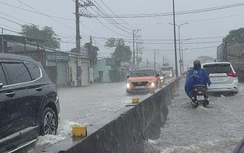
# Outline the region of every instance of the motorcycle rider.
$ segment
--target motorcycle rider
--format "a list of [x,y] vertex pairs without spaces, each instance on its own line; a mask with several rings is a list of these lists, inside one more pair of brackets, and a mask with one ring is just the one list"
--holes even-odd
[[[193,63],[194,66],[192,70],[189,71],[186,78],[185,87],[185,91],[189,98],[194,102],[193,87],[195,85],[204,85],[207,89],[207,85],[209,86],[211,85],[211,81],[210,81],[208,73],[203,69],[201,67],[201,62],[199,60],[195,60]],[[208,102],[208,96],[206,95],[204,95],[204,97]]]

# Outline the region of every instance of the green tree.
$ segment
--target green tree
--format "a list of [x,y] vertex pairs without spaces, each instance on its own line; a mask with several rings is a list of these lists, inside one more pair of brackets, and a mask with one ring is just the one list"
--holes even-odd
[[60,48],[60,44],[61,38],[60,39],[56,33],[55,33],[51,27],[45,26],[41,29],[36,25],[32,24],[33,25],[23,25],[21,26],[22,30],[21,35],[29,37],[31,37],[41,39],[46,41],[43,44],[44,46],[56,49],[58,48],[58,49]]
[[129,61],[130,61],[132,54],[132,53],[129,46],[126,46],[124,40],[120,38],[121,39],[110,38],[105,44],[106,47],[115,47],[115,50],[113,54],[112,55],[113,60],[117,61],[116,63],[124,62]]
[[90,61],[91,66],[92,66],[97,62],[97,58],[99,49],[97,46],[93,46],[92,43],[88,42],[90,43],[87,43],[83,46],[88,49],[88,53]]
[[231,30],[227,36],[223,39],[223,42],[232,43],[243,43],[244,41],[244,28],[238,28],[240,29],[232,30]]

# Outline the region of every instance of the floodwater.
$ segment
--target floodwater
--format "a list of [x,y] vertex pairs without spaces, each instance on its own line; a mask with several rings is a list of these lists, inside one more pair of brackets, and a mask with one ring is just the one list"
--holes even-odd
[[181,80],[179,90],[169,106],[169,112],[165,126],[161,130],[161,135],[160,139],[154,140],[148,140],[147,143],[151,149],[152,148],[150,152],[170,153],[229,153],[233,152],[236,146],[241,139],[244,135],[244,110],[243,112],[244,104],[244,84],[239,84],[239,92],[236,96],[228,97],[209,97],[211,103],[206,107],[200,106],[197,108],[193,108],[190,103],[190,99],[186,95],[183,88],[184,86],[184,80]]

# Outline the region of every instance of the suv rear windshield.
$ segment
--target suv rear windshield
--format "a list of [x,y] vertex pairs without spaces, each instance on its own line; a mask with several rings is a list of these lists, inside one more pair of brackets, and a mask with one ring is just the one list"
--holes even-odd
[[131,75],[132,77],[145,76],[154,76],[154,71],[152,70],[137,70],[131,73],[133,74]]
[[204,65],[203,68],[209,73],[207,74],[214,73],[229,73],[233,72],[231,67],[230,64],[207,64],[209,65]]

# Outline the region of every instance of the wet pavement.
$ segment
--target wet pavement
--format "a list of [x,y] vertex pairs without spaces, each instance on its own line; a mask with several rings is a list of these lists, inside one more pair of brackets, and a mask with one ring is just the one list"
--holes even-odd
[[169,106],[169,112],[165,126],[161,130],[161,138],[157,140],[149,140],[148,142],[151,148],[153,148],[151,152],[170,153],[231,153],[244,135],[244,110],[243,112],[244,104],[244,84],[240,84],[240,92],[236,96],[228,97],[209,97],[211,103],[206,107],[200,106],[197,108],[193,108],[190,103],[190,99],[186,95],[183,89],[184,85],[184,80],[181,80],[180,86],[179,90]]

